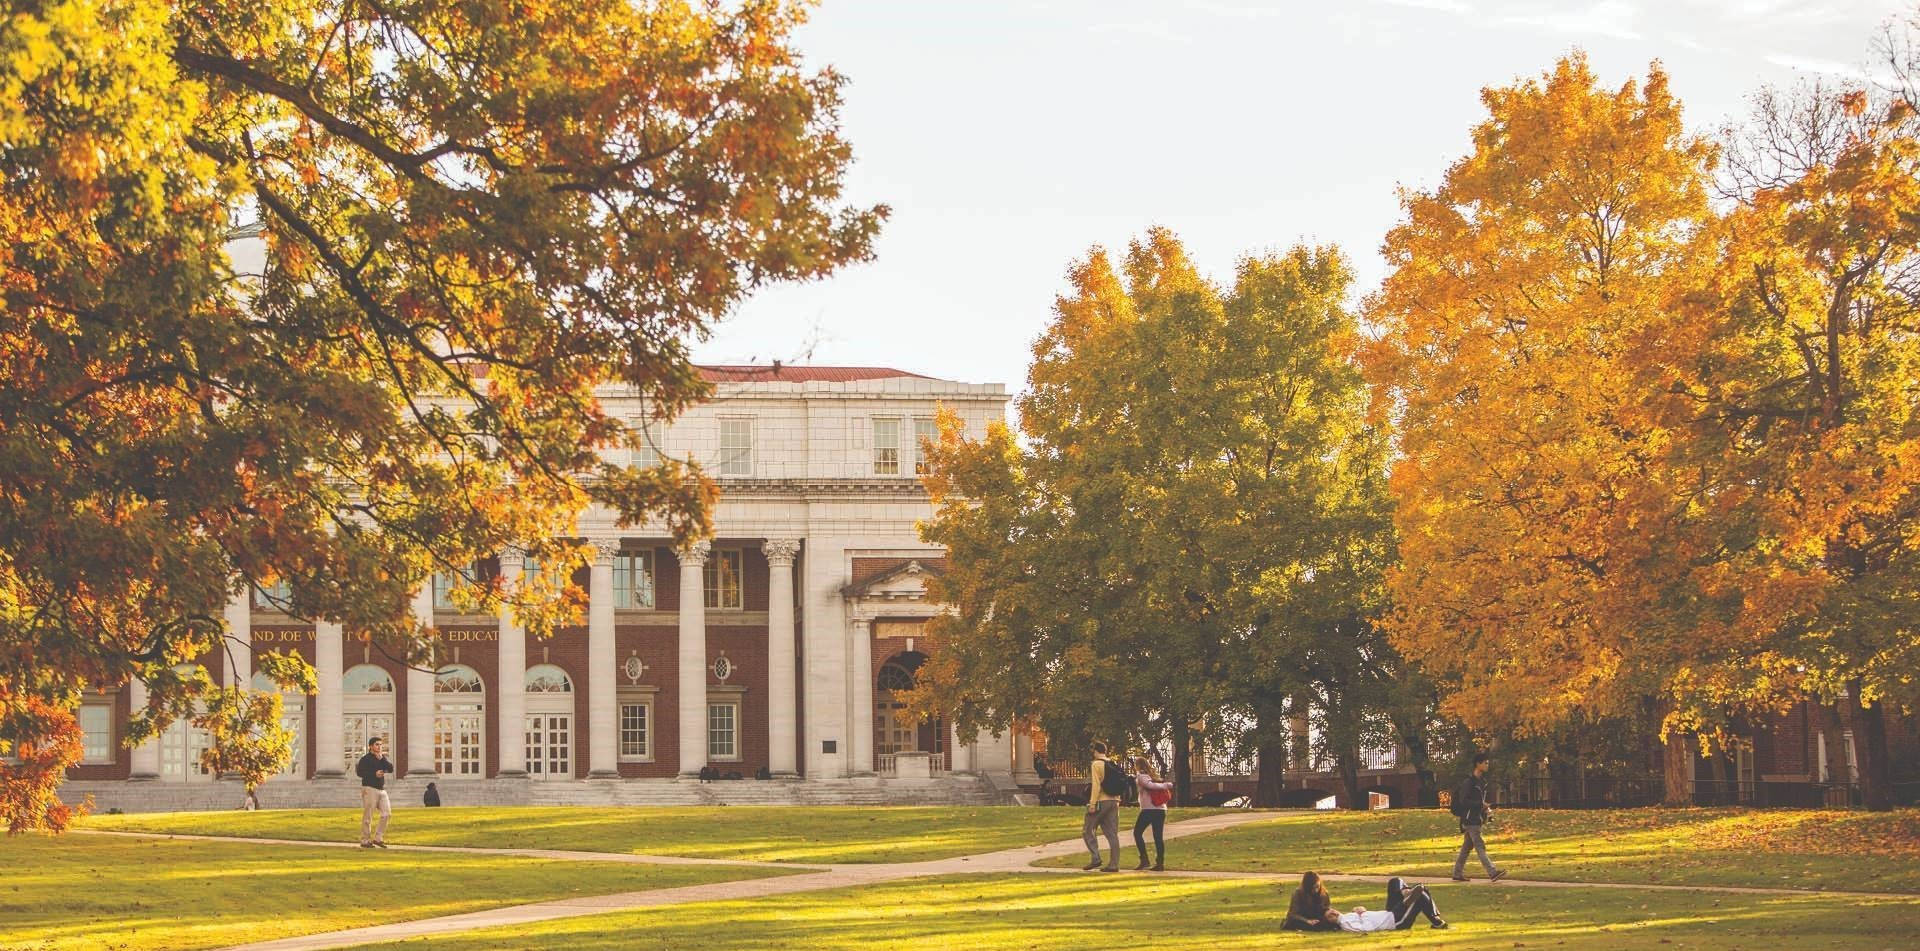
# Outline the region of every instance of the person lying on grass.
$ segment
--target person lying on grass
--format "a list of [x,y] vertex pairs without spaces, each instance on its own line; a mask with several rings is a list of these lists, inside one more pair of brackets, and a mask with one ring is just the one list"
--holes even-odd
[[1387,894],[1387,909],[1382,911],[1369,911],[1363,907],[1356,907],[1352,913],[1338,915],[1336,919],[1338,928],[1349,932],[1369,932],[1410,929],[1422,914],[1429,919],[1431,928],[1443,929],[1448,927],[1448,923],[1438,916],[1436,903],[1425,885],[1406,886],[1401,878],[1396,877],[1389,880]]

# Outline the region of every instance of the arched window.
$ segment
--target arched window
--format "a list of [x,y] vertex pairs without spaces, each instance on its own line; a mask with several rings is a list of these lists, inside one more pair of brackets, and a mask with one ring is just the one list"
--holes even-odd
[[396,687],[391,676],[378,666],[367,664],[353,666],[345,672],[342,681],[342,692],[347,695],[364,694],[393,694]]
[[286,691],[264,673],[258,672],[252,676],[251,689],[261,693],[280,693],[282,704],[281,725],[294,736],[293,753],[288,763],[277,775],[289,777],[303,777],[306,771],[306,697],[304,693]]
[[574,770],[571,755],[571,729],[574,708],[573,683],[565,671],[556,665],[541,664],[528,668],[525,677],[525,720],[526,766],[530,778],[538,780],[560,780],[572,778]]
[[391,676],[380,667],[370,664],[361,664],[348,669],[342,677],[343,707],[343,742],[344,768],[349,775],[373,738],[385,739],[391,755],[396,717],[395,685]]
[[913,673],[897,661],[888,661],[879,671],[876,681],[876,691],[905,691],[913,689],[915,682]]
[[570,693],[574,690],[571,680],[563,669],[550,663],[530,667],[526,672],[525,692],[530,693]]
[[484,774],[485,706],[484,685],[477,671],[464,665],[451,665],[437,671],[434,687],[434,769],[443,777],[481,778]]
[[914,688],[916,671],[925,658],[917,652],[904,652],[888,659],[881,667],[876,676],[873,693],[874,715],[874,751],[882,757],[899,752],[919,749],[918,730],[902,720],[906,705],[905,700],[895,694]]

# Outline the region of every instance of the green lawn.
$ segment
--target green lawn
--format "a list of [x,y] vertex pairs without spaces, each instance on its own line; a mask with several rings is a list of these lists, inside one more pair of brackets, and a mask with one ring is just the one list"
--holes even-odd
[[[378,947],[444,951],[565,948],[569,951],[611,951],[635,948],[699,948],[714,951],[798,948],[1012,951],[1126,945],[1157,951],[1327,947],[1493,949],[1545,947],[1593,951],[1815,947],[1826,949],[1909,949],[1920,934],[1920,903],[1908,899],[1825,896],[1741,896],[1700,893],[1443,885],[1436,898],[1454,928],[1371,935],[1301,934],[1275,931],[1286,896],[1271,882],[1090,875],[959,876],[764,899],[667,907],[423,939]],[[1335,884],[1332,895],[1342,907],[1383,905],[1383,888]]]
[[[397,844],[560,849],[804,863],[865,863],[927,860],[1038,844],[1079,836],[1081,812],[1077,809],[986,807],[707,807],[678,808],[477,807],[397,811],[389,839]],[[253,812],[161,813],[90,817],[83,822],[89,828],[296,839],[315,841],[352,841],[358,837],[359,810],[278,810]],[[1192,817],[1218,810],[1188,810],[1182,815]]]
[[[1490,856],[1516,879],[1628,883],[1701,884],[1920,893],[1920,809],[1884,813],[1716,809],[1566,811],[1500,810],[1485,832]],[[1443,877],[1449,874],[1459,840],[1456,820],[1439,810],[1400,810],[1368,813],[1281,813],[1266,821],[1169,842],[1168,864],[1173,868],[1296,873],[1309,869],[1325,872]],[[1469,874],[1482,876],[1477,860],[1470,860]],[[1049,863],[1063,866],[1081,861],[1077,856]]]
[[0,837],[0,950],[159,949],[181,951],[404,920],[470,912],[493,907],[565,897],[670,887],[783,873],[779,871],[725,866],[669,866],[592,862],[565,862],[509,857],[73,835]]

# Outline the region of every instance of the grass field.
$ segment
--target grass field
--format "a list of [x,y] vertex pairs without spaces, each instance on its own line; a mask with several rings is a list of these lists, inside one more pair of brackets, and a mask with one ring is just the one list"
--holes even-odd
[[[396,811],[389,841],[399,844],[558,849],[804,863],[860,863],[920,861],[1032,845],[1079,836],[1079,810],[988,807],[753,807],[675,808],[476,807]],[[358,810],[278,810],[253,812],[142,814],[91,817],[83,823],[88,828],[298,839],[312,841],[354,841],[358,834]],[[1187,810],[1181,816],[1192,817],[1219,810]]]
[[[1920,893],[1920,809],[1884,813],[1716,809],[1566,811],[1500,810],[1486,832],[1489,854],[1516,879],[1622,883],[1693,884]],[[1455,819],[1438,810],[1402,810],[1367,813],[1281,813],[1266,821],[1169,842],[1168,865],[1181,869],[1296,873],[1310,869],[1324,872],[1447,877],[1460,840]],[[1472,860],[1468,874],[1482,876],[1477,860]],[[1048,864],[1077,864],[1077,855]]]
[[132,838],[71,834],[56,838],[37,836],[0,838],[0,950],[66,951],[82,949],[192,949],[466,912],[534,901],[760,877],[782,871],[720,866],[666,866],[619,863],[551,861],[525,858]]
[[[1487,949],[1550,948],[1568,951],[1672,951],[1687,948],[1730,950],[1790,947],[1909,950],[1920,937],[1920,904],[1910,899],[1827,896],[1736,896],[1701,893],[1442,885],[1436,899],[1454,927],[1367,935],[1289,933],[1276,930],[1286,897],[1272,882],[1089,875],[972,876],[914,880],[839,891],[652,909],[424,939],[377,947],[443,951],[565,948],[569,951],[611,951],[635,948],[698,948],[708,951],[821,948],[1001,951],[1112,946],[1118,941],[1153,951],[1330,947]],[[1332,895],[1341,907],[1383,905],[1381,887],[1335,884]]]

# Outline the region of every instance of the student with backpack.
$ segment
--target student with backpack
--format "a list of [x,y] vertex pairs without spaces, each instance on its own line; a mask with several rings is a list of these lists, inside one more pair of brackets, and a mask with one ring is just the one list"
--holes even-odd
[[1486,752],[1474,754],[1471,772],[1454,791],[1451,807],[1452,814],[1458,818],[1463,838],[1453,869],[1452,881],[1466,882],[1465,865],[1471,852],[1477,851],[1479,860],[1486,870],[1490,881],[1497,881],[1506,875],[1505,871],[1495,867],[1488,857],[1482,835],[1482,828],[1490,816],[1490,809],[1486,801],[1486,786],[1484,777],[1490,765],[1490,757]]
[[[1107,758],[1108,748],[1104,742],[1095,741],[1092,745],[1094,757],[1089,769],[1089,800],[1083,824],[1083,839],[1092,859],[1083,869],[1089,871],[1097,869],[1107,872],[1117,872],[1119,859],[1118,830],[1118,814],[1121,797],[1133,781],[1119,765]],[[1103,867],[1095,830],[1101,830],[1107,839],[1111,860]]]
[[1139,813],[1132,833],[1140,856],[1136,871],[1149,869],[1143,831],[1150,827],[1153,833],[1155,856],[1151,871],[1164,871],[1164,849],[1163,838],[1168,804],[1172,797],[1173,784],[1156,779],[1146,756],[1136,756],[1133,761],[1136,771],[1134,777],[1138,790]]

